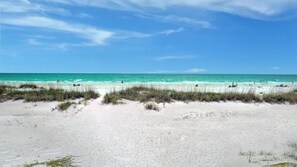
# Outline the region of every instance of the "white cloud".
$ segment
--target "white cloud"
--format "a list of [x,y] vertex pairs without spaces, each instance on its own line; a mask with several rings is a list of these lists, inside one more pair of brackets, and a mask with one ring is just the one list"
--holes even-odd
[[1,3],[0,8],[1,12],[6,13],[42,13],[40,14],[46,13],[57,14],[67,16],[71,15],[71,12],[62,8],[46,6],[36,2],[32,3],[28,0],[13,0],[15,1],[2,0]]
[[156,57],[155,60],[158,61],[170,60],[175,59],[192,59],[196,57],[192,56],[162,56],[160,57]]
[[170,29],[154,33],[144,33],[140,32],[126,31],[117,31],[112,38],[115,39],[119,39],[136,38],[147,38],[156,36],[161,35],[171,35],[171,34],[180,32],[184,31],[184,28],[179,28],[177,29]]
[[[1,24],[17,26],[33,27],[58,31],[74,34],[80,38],[86,39],[86,42],[78,43],[63,43],[57,44],[57,47],[64,50],[68,47],[87,46],[93,46],[102,45],[109,39],[116,39],[139,38],[147,38],[159,35],[168,35],[184,31],[184,28],[173,29],[165,30],[160,32],[154,33],[147,33],[128,31],[124,31],[120,30],[116,31],[112,31],[102,30],[91,26],[80,24],[69,23],[64,21],[59,20],[45,17],[37,16],[15,17],[8,17],[6,16],[1,18],[0,23]],[[33,38],[42,38],[53,39],[56,37],[50,37],[42,35],[35,35],[37,36],[32,36],[26,41],[31,45],[41,45],[41,43]]]
[[176,29],[171,29],[160,32],[160,34],[171,35],[169,34],[176,33],[184,31],[184,28],[180,28]]
[[204,72],[207,70],[203,68],[192,68],[194,69],[190,69],[185,72],[190,73],[197,73]]
[[271,67],[271,69],[275,70],[279,70],[281,68],[276,66],[275,67]]
[[77,15],[78,17],[83,19],[88,18],[92,18],[94,17],[86,13],[82,12]]
[[52,36],[50,36],[38,34],[36,35],[28,35],[27,37],[33,38],[44,39],[48,39],[46,40],[52,39],[56,39],[56,37]]
[[41,45],[41,42],[40,42],[35,39],[31,38],[27,40],[28,44],[33,45]]
[[120,39],[135,38],[146,38],[154,36],[156,34],[144,33],[139,32],[127,31],[119,31],[112,37],[115,39]]
[[78,47],[89,46],[84,44],[69,43],[60,43],[58,44],[57,44],[53,47],[56,47],[61,50],[64,51],[68,50],[69,47]]
[[89,26],[80,24],[74,24],[54,19],[44,17],[34,16],[29,16],[25,17],[5,17],[1,18],[0,22],[1,24],[5,24],[17,26],[24,26],[35,27],[54,30],[69,33],[76,34],[77,36],[88,40],[88,42],[86,42],[83,44],[92,46],[96,45],[100,45],[104,44],[105,41],[113,35],[113,32],[98,29],[94,27]]
[[173,15],[158,15],[146,13],[147,14],[142,14],[136,15],[142,18],[149,19],[162,22],[173,23],[179,24],[184,26],[185,25],[190,25],[201,28],[214,28],[214,26],[210,23],[208,21],[197,19],[192,18],[188,17],[184,17]]
[[90,1],[74,0],[46,0],[51,2],[70,4],[81,5],[85,5],[119,10],[142,11],[146,8],[157,8],[163,10],[169,9],[172,7],[187,7],[196,8],[197,10],[202,9],[213,11],[229,13],[251,18],[255,18],[260,19],[264,17],[271,17],[285,13],[288,11],[296,11],[297,7],[297,0],[170,0],[172,1],[164,0],[112,0],[114,1],[106,0],[94,0]]
[[175,22],[183,24],[188,24],[199,27],[206,28],[213,28],[214,26],[210,23],[206,21],[190,18],[186,17],[182,17],[174,15],[168,15],[166,16],[154,16],[155,19],[166,22]]

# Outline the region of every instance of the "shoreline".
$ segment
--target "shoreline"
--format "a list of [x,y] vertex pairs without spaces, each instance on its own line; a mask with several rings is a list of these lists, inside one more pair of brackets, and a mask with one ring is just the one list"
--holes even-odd
[[262,83],[266,83],[285,84],[297,83],[297,74],[144,74],[114,73],[50,73],[0,73],[1,82],[31,82],[42,83],[46,82],[51,83],[56,83],[58,80],[62,83],[80,83],[103,84],[120,83],[122,82],[130,84],[139,84],[143,83],[148,84],[177,84],[181,83],[200,84],[217,84],[226,83],[226,84],[234,82],[246,84]]
[[[261,82],[257,81],[239,81],[233,80],[235,81],[212,81],[214,82],[206,81],[175,81],[177,82],[171,81],[173,82],[165,81],[154,81],[156,82],[148,81],[145,82],[141,81],[133,81],[135,82],[129,81],[125,81],[124,84],[169,84],[167,85],[174,84],[229,84],[233,82],[235,82],[239,84],[276,84],[274,85],[281,84],[291,84],[289,85],[297,84],[297,82],[287,81],[265,81]],[[122,82],[121,80],[115,81],[83,81],[79,80],[69,81],[58,81],[60,82],[54,81],[29,81],[31,80],[25,81],[16,81],[12,80],[10,81],[6,81],[0,80],[0,84],[5,83],[12,83],[10,84],[17,83],[15,84],[22,83],[26,83],[45,84],[58,84],[56,83],[65,84],[71,84],[75,83],[88,84],[121,84]]]

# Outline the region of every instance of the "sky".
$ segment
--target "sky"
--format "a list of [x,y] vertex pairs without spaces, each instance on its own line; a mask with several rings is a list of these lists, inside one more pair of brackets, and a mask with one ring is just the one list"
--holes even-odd
[[1,0],[0,7],[1,11],[0,20],[1,35],[0,48],[0,72],[21,73],[191,73],[222,74],[297,74],[297,0],[162,0]]

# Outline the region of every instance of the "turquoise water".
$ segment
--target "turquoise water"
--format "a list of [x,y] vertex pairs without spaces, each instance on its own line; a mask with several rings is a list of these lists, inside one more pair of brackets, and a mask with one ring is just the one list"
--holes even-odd
[[58,80],[61,82],[113,82],[117,83],[122,81],[126,83],[132,83],[136,82],[141,83],[149,83],[162,82],[166,83],[189,82],[250,82],[266,82],[270,83],[279,82],[297,82],[297,75],[265,75],[243,74],[68,74],[60,74],[48,73],[44,74],[38,73],[0,73],[0,81],[7,81],[22,82],[26,81],[31,82],[55,82]]

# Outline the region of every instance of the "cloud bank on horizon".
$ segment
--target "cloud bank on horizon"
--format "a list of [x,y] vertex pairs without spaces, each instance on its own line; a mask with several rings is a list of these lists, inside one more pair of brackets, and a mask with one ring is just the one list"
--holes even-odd
[[[131,49],[131,45],[140,44],[155,50],[145,56],[163,63],[168,60],[183,61],[190,61],[197,54],[201,54],[208,55],[207,51],[200,51],[189,42],[187,46],[183,46],[177,41],[174,43],[166,41],[178,38],[187,41],[197,41],[200,39],[192,36],[204,32],[215,34],[220,31],[224,25],[221,21],[227,18],[231,18],[236,21],[234,24],[227,23],[232,28],[237,27],[236,23],[245,22],[257,22],[251,24],[270,24],[275,27],[276,22],[280,22],[284,23],[297,19],[297,0],[291,0],[206,0],[174,0],[170,1],[162,0],[94,0],[90,1],[74,0],[43,0],[39,1],[27,0],[3,0],[0,5],[1,15],[0,21],[2,34],[2,43],[1,49],[3,53],[15,52],[10,50],[18,44],[19,48],[27,47],[23,45],[35,47],[56,49],[62,52],[79,49],[112,47],[113,51],[116,48],[120,48],[131,54],[138,54],[145,51],[142,47],[142,51],[134,51],[138,48]],[[186,72],[204,72],[206,69],[201,70],[199,63],[195,69]],[[165,48],[169,50],[167,53],[155,48],[161,44]],[[111,54],[112,51],[102,50],[102,54]],[[200,41],[207,41],[213,37],[207,39],[201,35]],[[87,51],[88,54],[94,54],[95,51]],[[271,65],[267,64],[267,69],[271,69]],[[31,51],[26,49],[27,55]],[[187,56],[183,57],[183,55],[195,55],[193,56]],[[153,40],[157,44],[151,44]],[[10,71],[8,68],[2,71]],[[209,52],[210,56],[215,54]],[[186,71],[181,68],[180,71]]]

